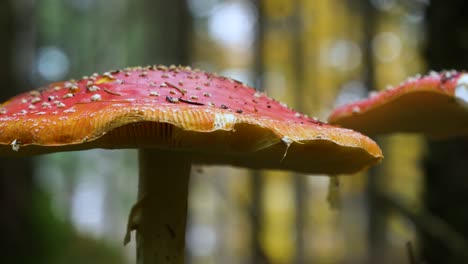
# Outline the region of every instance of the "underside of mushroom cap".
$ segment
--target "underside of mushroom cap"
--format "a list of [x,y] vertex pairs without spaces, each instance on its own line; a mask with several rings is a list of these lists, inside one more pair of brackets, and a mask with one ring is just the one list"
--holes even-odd
[[468,74],[454,71],[432,72],[425,76],[418,76],[411,78],[399,85],[374,94],[366,99],[342,106],[335,109],[328,119],[331,124],[338,125],[358,131],[367,135],[375,135],[402,132],[419,133],[435,138],[444,138],[468,135]]
[[283,169],[311,173],[348,173],[357,171],[377,162],[383,157],[381,151],[372,140],[354,131],[334,127],[303,115],[235,80],[184,67],[153,66],[133,68],[101,74],[94,74],[81,80],[53,84],[48,87],[17,96],[0,106],[0,155],[7,156],[41,154],[54,152],[95,148],[150,148],[171,149],[191,153],[195,162],[206,164],[228,164],[252,168]]

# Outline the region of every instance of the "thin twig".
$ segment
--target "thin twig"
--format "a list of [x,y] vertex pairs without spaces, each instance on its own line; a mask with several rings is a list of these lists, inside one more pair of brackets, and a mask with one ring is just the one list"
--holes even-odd
[[463,260],[463,263],[468,263],[468,244],[464,237],[458,233],[450,226],[441,219],[422,210],[416,211],[409,206],[400,198],[385,192],[380,191],[377,198],[387,205],[388,207],[393,209],[413,222],[414,226],[421,232],[423,232],[439,240],[455,255]]
[[411,241],[407,241],[406,244],[407,253],[408,253],[409,264],[417,264],[417,261],[415,257],[414,252]]

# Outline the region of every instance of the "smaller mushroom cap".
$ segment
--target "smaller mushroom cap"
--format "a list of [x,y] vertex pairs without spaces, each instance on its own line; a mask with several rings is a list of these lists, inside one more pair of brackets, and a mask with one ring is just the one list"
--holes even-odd
[[455,71],[432,72],[425,76],[419,76],[413,77],[399,85],[374,94],[366,99],[342,106],[335,109],[328,119],[330,123],[355,130],[368,135],[374,135],[401,132],[420,133],[435,138],[443,138],[468,135],[468,74]]
[[355,131],[335,127],[305,116],[237,81],[186,67],[151,66],[126,69],[83,77],[81,80],[56,83],[35,91],[19,95],[0,105],[0,156],[26,155],[95,148],[154,148],[164,150],[170,149],[190,153],[195,163],[212,164],[227,164],[251,168],[282,169],[310,173],[351,173],[362,169],[379,161],[382,157],[381,150],[371,139]]

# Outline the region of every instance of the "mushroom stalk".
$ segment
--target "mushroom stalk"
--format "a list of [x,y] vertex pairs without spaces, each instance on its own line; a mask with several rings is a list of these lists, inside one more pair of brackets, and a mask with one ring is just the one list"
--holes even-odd
[[139,178],[139,190],[138,194],[139,204],[139,217],[137,231],[137,264],[162,263],[184,263],[185,243],[185,231],[187,211],[188,186],[191,166],[191,158],[186,154],[181,152],[167,151],[152,149],[139,149],[139,165],[140,169]]

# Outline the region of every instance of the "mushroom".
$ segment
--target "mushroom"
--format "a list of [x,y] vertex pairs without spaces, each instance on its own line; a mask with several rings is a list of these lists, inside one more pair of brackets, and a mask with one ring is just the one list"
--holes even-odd
[[382,160],[381,150],[371,139],[351,130],[334,127],[298,113],[238,81],[186,67],[149,66],[132,68],[84,77],[80,80],[52,84],[44,88],[17,96],[0,105],[0,156],[20,156],[97,148],[113,149],[122,148],[139,148],[139,186],[138,201],[130,213],[125,244],[130,240],[130,231],[137,230],[137,263],[182,263],[184,258],[184,244],[188,186],[191,164],[226,164],[256,169],[275,169],[290,170],[305,173],[320,173],[335,174],[356,172]]
[[339,107],[333,111],[328,120],[332,124],[356,130],[367,135],[374,135],[398,132],[406,132],[421,133],[434,138],[443,138],[468,135],[468,74],[455,71],[445,71],[440,73],[432,72],[425,76],[418,76],[410,78],[396,87],[392,87],[379,93],[373,93],[369,98]]

